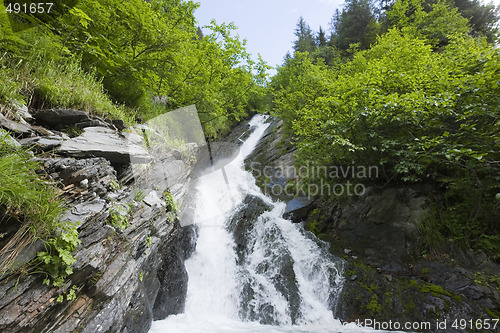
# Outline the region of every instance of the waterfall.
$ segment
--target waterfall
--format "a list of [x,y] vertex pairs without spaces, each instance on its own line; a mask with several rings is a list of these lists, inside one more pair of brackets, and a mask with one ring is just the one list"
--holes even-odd
[[332,256],[312,234],[303,230],[302,226],[281,218],[286,205],[265,196],[256,185],[252,174],[244,170],[244,160],[256,146],[267,127],[265,116],[257,115],[249,123],[253,132],[242,145],[238,156],[222,170],[218,169],[199,178],[196,185],[194,222],[200,228],[195,252],[185,263],[189,278],[185,312],[153,323],[150,333],[177,332],[315,332],[363,331],[360,327],[350,324],[345,326],[333,318],[332,309],[342,286],[342,261]]

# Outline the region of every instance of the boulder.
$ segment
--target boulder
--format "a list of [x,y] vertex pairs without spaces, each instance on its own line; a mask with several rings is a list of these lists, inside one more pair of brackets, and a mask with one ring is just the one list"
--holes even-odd
[[294,159],[295,148],[290,140],[287,139],[283,132],[282,126],[282,122],[276,118],[270,117],[268,121],[270,124],[263,136],[251,154],[246,158],[245,163],[246,170],[252,173],[256,179],[256,183],[261,189],[263,193],[272,198],[286,203],[293,199],[295,195],[289,186],[289,183],[294,181],[295,177]]
[[315,207],[314,199],[306,197],[296,197],[291,200],[287,203],[283,217],[292,221],[293,222],[297,223],[301,222],[305,220],[309,214]]
[[127,126],[123,120],[119,119],[113,119],[109,121],[112,123],[111,124],[116,127],[119,131],[126,129],[127,127]]
[[238,256],[238,264],[242,264],[247,255],[248,249],[249,235],[252,231],[257,220],[263,213],[272,209],[270,205],[266,203],[259,197],[252,195],[247,195],[239,208],[238,212],[234,214],[232,218],[228,223],[227,228],[233,235],[236,247],[236,251]]
[[12,107],[15,112],[25,121],[28,121],[33,119],[32,115],[30,114],[27,106],[23,103],[18,101],[14,101],[12,104]]
[[24,123],[20,123],[9,119],[4,116],[4,115],[0,114],[0,127],[1,127],[9,131],[22,136],[30,133],[31,129],[30,125]]
[[102,121],[94,119],[90,120],[88,120],[77,123],[74,126],[79,129],[81,129],[89,127],[105,127],[110,128],[110,125]]
[[194,225],[190,225],[178,229],[173,241],[167,246],[162,246],[159,252],[163,254],[164,258],[157,274],[160,284],[154,305],[153,314],[155,320],[160,320],[165,318],[170,315],[182,313],[184,310],[187,292],[188,275],[183,262],[190,257],[196,248],[196,240],[198,236],[198,228]]
[[151,162],[153,158],[148,152],[136,144],[132,143],[115,131],[108,128],[100,127],[87,127],[81,135],[75,138],[63,142],[57,150],[58,153],[76,157],[104,157],[112,163],[123,164],[133,163],[142,164]]
[[20,140],[21,145],[29,147],[33,147],[33,146],[43,151],[47,151],[55,148],[59,146],[63,140],[63,138],[59,136],[55,135],[51,135],[53,136],[45,137],[36,137],[24,139]]
[[89,120],[89,116],[84,112],[79,110],[67,109],[46,109],[36,112],[33,116],[37,121],[51,125],[73,125],[73,124]]

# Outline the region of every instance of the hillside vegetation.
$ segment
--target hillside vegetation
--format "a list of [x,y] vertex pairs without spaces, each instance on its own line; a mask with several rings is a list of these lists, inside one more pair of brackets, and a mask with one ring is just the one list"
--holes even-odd
[[[52,108],[71,108],[109,119],[121,119],[130,125],[137,122],[143,122],[169,111],[192,104],[196,105],[206,138],[216,139],[228,131],[233,124],[264,107],[266,71],[268,67],[259,57],[255,62],[245,48],[245,41],[234,35],[235,25],[213,22],[203,30],[198,26],[193,13],[199,5],[192,1],[175,0],[129,1],[107,0],[56,1],[48,14],[32,16],[8,15],[6,9],[7,2],[0,1],[0,112],[4,117],[20,120],[15,108],[25,104],[31,112]],[[1,131],[0,138],[0,211],[9,224],[19,229],[10,238],[0,234],[0,255],[3,261],[0,267],[0,276],[11,271],[35,273],[42,272],[46,277],[44,282],[59,285],[72,271],[70,267],[75,262],[71,253],[79,243],[75,225],[59,220],[66,207],[58,197],[59,192],[55,186],[38,175],[40,167],[33,159],[30,151],[13,144],[15,134]],[[40,239],[44,241],[45,248],[27,268],[16,264],[17,255],[26,247]]]
[[[487,21],[479,22],[479,14],[468,20],[460,6],[441,1],[399,0],[378,8],[366,0],[348,0],[343,11],[335,16],[333,34],[328,42],[321,29],[315,37],[302,18],[297,25],[295,55],[287,57],[271,84],[275,114],[283,119],[287,130],[294,138],[298,148],[298,164],[317,166],[379,166],[379,179],[358,179],[354,181],[375,183],[382,186],[392,183],[432,183],[438,190],[431,214],[420,225],[425,250],[440,250],[450,245],[483,251],[500,261],[500,143],[500,56],[495,43],[497,13],[492,6],[483,7],[473,0],[469,4],[478,12],[492,14],[481,16]],[[301,180],[305,182],[342,182],[346,179],[317,177]],[[365,21],[356,20],[357,29],[351,29],[354,17],[367,17]]]
[[209,32],[204,36],[197,24],[193,14],[198,5],[192,1],[166,0],[145,1],[139,0],[122,1],[112,0],[59,1],[52,9],[50,18],[31,18],[32,22],[11,25],[4,8],[0,6],[0,102],[5,110],[14,100],[21,100],[34,109],[54,107],[72,107],[100,115],[124,119],[129,122],[146,120],[170,110],[196,103],[207,137],[214,138],[261,104],[266,66],[262,60],[254,61],[245,49],[245,42],[232,34],[236,27],[232,24],[218,24],[214,21],[205,29]]

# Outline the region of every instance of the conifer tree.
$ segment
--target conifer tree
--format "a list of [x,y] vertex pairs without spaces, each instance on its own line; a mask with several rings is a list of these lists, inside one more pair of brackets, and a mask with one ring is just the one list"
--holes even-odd
[[313,33],[310,27],[301,15],[297,24],[295,31],[295,35],[297,39],[294,43],[293,48],[295,52],[310,52],[310,53],[314,51],[316,47],[316,42],[315,44]]

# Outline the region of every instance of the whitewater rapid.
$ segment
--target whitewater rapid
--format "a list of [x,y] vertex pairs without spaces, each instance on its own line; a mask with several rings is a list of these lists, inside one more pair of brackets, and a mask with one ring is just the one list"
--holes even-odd
[[[153,322],[150,333],[185,332],[189,333],[204,332],[349,332],[374,332],[351,324],[344,325],[338,320],[334,319],[331,308],[342,287],[342,261],[331,256],[311,234],[303,230],[302,226],[281,218],[286,205],[265,196],[256,185],[252,174],[244,170],[244,160],[255,148],[268,126],[265,115],[257,115],[249,122],[252,132],[240,148],[238,156],[222,169],[218,169],[199,178],[196,185],[194,223],[200,228],[195,253],[184,263],[189,277],[185,313],[170,316],[163,320]],[[254,196],[272,208],[258,217],[248,235],[248,252],[243,263],[239,263],[233,236],[228,230],[228,222],[241,207],[242,203],[248,195]],[[276,286],[282,277],[276,262],[289,264],[293,269],[291,290],[295,290],[295,302],[291,304],[291,297]],[[263,310],[268,321],[272,321],[272,325],[259,323],[264,316]],[[250,296],[242,297],[244,288]]]

